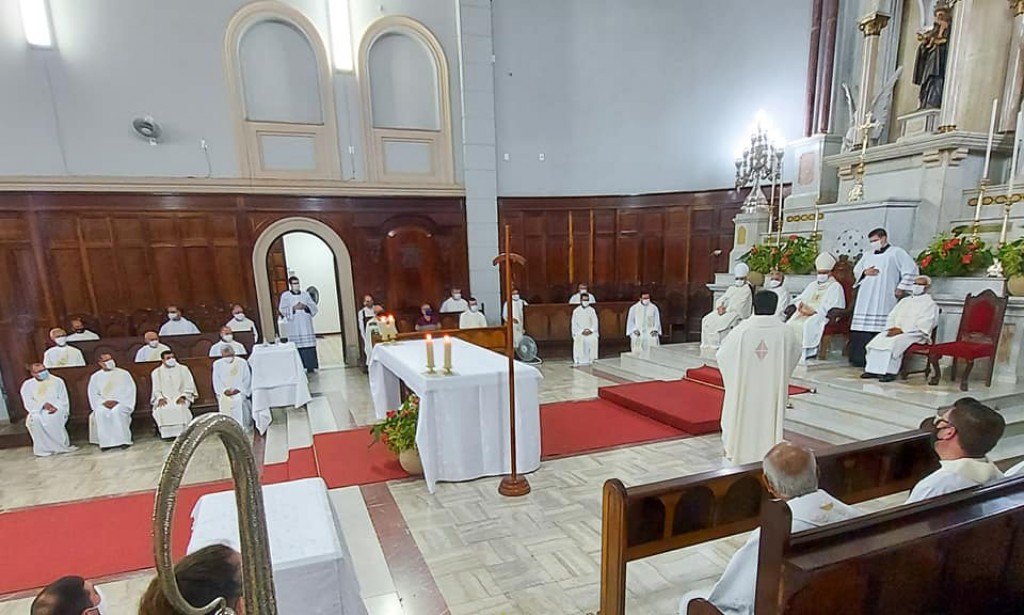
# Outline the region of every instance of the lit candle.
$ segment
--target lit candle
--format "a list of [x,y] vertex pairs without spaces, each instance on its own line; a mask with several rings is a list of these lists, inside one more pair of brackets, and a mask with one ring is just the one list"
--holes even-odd
[[450,335],[445,335],[443,338],[444,360],[444,364],[443,366],[446,371],[450,372],[452,367],[452,341]]
[[993,100],[986,152],[982,176],[984,180],[988,180],[995,130],[996,117],[998,102],[998,98]]
[[426,348],[426,355],[427,367],[428,371],[433,371],[434,367],[434,352],[433,339],[431,334],[427,334],[425,338]]

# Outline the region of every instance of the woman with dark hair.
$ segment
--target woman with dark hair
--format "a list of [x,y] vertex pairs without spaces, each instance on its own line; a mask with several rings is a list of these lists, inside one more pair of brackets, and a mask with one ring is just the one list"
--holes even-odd
[[[220,597],[226,598],[227,606],[239,615],[245,615],[240,554],[232,548],[222,545],[209,545],[183,558],[175,567],[175,575],[181,594],[188,603],[197,608],[205,606]],[[154,578],[140,601],[139,615],[180,615],[169,603],[160,587],[158,578]]]

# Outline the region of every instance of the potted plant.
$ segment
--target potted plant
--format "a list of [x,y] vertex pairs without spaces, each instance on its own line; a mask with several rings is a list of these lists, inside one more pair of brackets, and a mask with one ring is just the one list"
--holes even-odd
[[994,256],[983,240],[974,236],[965,236],[958,232],[941,234],[923,251],[918,255],[917,260],[922,274],[937,277],[962,277],[985,271],[994,263]]
[[739,259],[748,265],[752,271],[764,275],[776,270],[789,274],[801,275],[811,273],[814,269],[814,262],[818,254],[818,247],[813,239],[796,235],[791,235],[780,244],[762,244],[753,246],[748,253]]
[[388,411],[384,420],[373,425],[370,429],[374,441],[370,444],[382,443],[391,451],[397,455],[402,468],[411,475],[423,475],[423,470],[416,444],[416,436],[419,408],[419,398],[415,395],[409,395],[403,402],[399,409]]
[[998,257],[1002,266],[1003,274],[1007,281],[1007,290],[1011,296],[1024,296],[1024,237],[1001,246],[998,250]]

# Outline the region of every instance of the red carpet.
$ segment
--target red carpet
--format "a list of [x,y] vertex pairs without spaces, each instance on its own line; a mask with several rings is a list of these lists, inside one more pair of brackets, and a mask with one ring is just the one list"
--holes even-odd
[[599,397],[661,423],[695,435],[717,432],[720,427],[721,410],[724,394],[722,389],[689,380],[653,381],[602,387],[598,390]]
[[640,415],[620,406],[602,399],[547,404],[541,407],[541,435],[543,460],[628,445],[689,435],[683,431]]
[[314,435],[314,449],[321,476],[331,490],[335,488],[388,481],[409,476],[400,466],[396,457],[383,445],[370,446],[372,438],[367,427]]
[[[724,384],[720,371],[716,368],[705,365],[701,367],[688,370],[685,375],[686,379],[704,383],[721,388]],[[789,395],[796,395],[811,392],[808,388],[792,385],[789,386]]]

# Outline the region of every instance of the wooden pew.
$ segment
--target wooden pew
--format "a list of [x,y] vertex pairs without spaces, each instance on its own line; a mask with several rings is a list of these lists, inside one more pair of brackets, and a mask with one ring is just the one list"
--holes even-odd
[[[758,526],[762,504],[770,499],[762,483],[762,464],[758,462],[627,488],[616,478],[604,483],[600,612],[604,615],[622,615],[625,611],[627,562],[752,530]],[[821,488],[847,503],[853,504],[910,489],[922,477],[939,467],[927,433],[912,431],[904,433],[835,447],[817,456]]]
[[[436,339],[448,335],[499,353],[504,355],[506,344],[506,327],[487,327],[474,329],[446,329],[429,332],[418,332],[398,333],[396,341],[423,339],[428,333]],[[376,344],[381,342],[380,337],[374,332],[372,342]]]
[[[106,352],[111,354],[118,366],[125,367],[130,363],[134,363],[136,353],[145,343],[142,336],[134,337],[103,338],[93,341],[70,342],[71,345],[81,350],[87,363],[91,365],[97,363],[99,355]],[[208,332],[194,335],[164,336],[160,338],[160,342],[171,348],[177,358],[207,357],[211,346],[220,340],[219,332]],[[251,353],[255,338],[251,332],[234,332],[234,340],[240,343]]]
[[[526,334],[535,340],[540,348],[547,351],[564,352],[571,351],[572,343],[571,324],[572,312],[578,306],[565,303],[555,304],[529,304],[524,309],[524,325]],[[621,301],[619,302],[599,302],[593,305],[598,315],[600,330],[600,349],[606,354],[621,350],[629,346],[625,331],[629,308],[634,305],[635,301]]]

